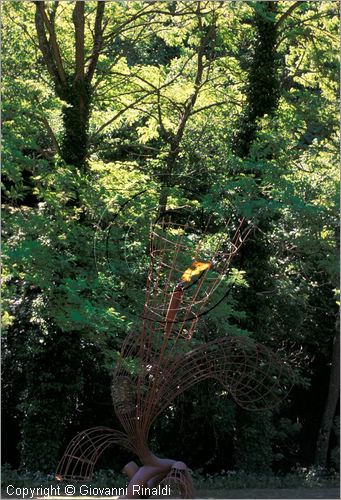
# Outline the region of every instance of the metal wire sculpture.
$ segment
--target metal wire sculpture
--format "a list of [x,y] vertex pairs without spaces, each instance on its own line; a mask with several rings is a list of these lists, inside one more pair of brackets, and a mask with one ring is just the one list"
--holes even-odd
[[115,444],[121,445],[139,458],[141,467],[130,461],[123,469],[130,480],[125,497],[130,498],[139,497],[139,486],[150,488],[156,485],[168,485],[171,491],[182,498],[193,498],[193,487],[189,472],[185,464],[170,459],[158,458],[149,449],[148,438],[152,423],[171,403],[179,395],[198,382],[211,378],[219,382],[238,404],[247,410],[261,410],[275,405],[290,391],[292,378],[290,368],[272,351],[249,338],[237,336],[228,336],[204,343],[192,340],[201,317],[212,309],[219,288],[226,279],[231,262],[249,232],[241,223],[235,230],[232,238],[228,238],[228,225],[223,232],[214,234],[193,230],[193,220],[189,216],[185,223],[177,222],[177,213],[164,213],[151,227],[150,264],[146,289],[146,297],[139,330],[131,332],[125,340],[114,372],[111,391],[115,412],[125,432],[103,427],[95,427],[79,433],[70,443],[58,466],[56,478],[68,480],[90,480],[97,460],[106,448]]

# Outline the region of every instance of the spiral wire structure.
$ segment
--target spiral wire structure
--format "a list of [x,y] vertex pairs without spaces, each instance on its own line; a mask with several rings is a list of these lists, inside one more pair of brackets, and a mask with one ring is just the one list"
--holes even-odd
[[192,340],[202,316],[215,306],[219,287],[224,287],[231,263],[251,229],[244,229],[243,221],[237,226],[231,237],[227,237],[230,228],[226,224],[219,236],[193,231],[190,218],[184,223],[174,222],[171,215],[167,214],[151,226],[150,260],[145,299],[139,330],[131,332],[124,341],[119,359],[114,370],[111,391],[115,412],[123,428],[123,432],[103,427],[97,427],[81,432],[71,441],[58,466],[57,478],[72,480],[90,480],[98,457],[110,446],[119,444],[137,456],[143,465],[131,479],[147,484],[157,477],[160,484],[176,484],[183,499],[194,495],[188,469],[176,470],[176,460],[159,459],[149,450],[148,437],[152,423],[171,403],[176,397],[195,384],[206,379],[216,379],[241,407],[250,410],[263,410],[275,406],[287,395],[293,382],[291,368],[268,348],[246,337],[227,336],[205,343]]

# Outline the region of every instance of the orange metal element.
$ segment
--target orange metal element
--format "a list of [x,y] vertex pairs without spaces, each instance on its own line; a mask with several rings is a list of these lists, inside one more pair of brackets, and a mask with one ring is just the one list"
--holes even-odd
[[199,275],[204,271],[210,268],[212,264],[211,263],[199,262],[193,262],[191,266],[185,271],[181,277],[181,281],[186,282],[190,282],[193,277]]
[[182,299],[184,292],[184,290],[181,284],[180,284],[175,287],[175,288],[172,294],[168,309],[166,315],[166,321],[167,325],[166,326],[165,333],[167,336],[170,332],[172,328],[173,323],[175,322],[177,313],[181,304]]

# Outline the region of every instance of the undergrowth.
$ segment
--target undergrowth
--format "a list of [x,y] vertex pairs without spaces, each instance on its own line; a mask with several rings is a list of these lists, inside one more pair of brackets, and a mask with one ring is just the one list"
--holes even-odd
[[[224,489],[240,489],[245,488],[249,489],[264,488],[278,489],[281,488],[312,488],[339,487],[339,475],[334,469],[326,469],[318,467],[300,467],[284,475],[276,474],[260,474],[248,473],[244,471],[223,471],[213,474],[203,474],[201,470],[192,471],[193,478],[196,490],[205,489],[211,490]],[[38,471],[22,471],[14,470],[7,464],[2,467],[1,481],[2,485],[2,491],[5,492],[8,485],[21,488],[28,487],[43,487],[60,485],[62,490],[65,483],[56,481],[53,474],[45,474]],[[93,487],[111,487],[120,488],[127,486],[127,478],[121,474],[110,470],[99,470],[96,471],[90,484]],[[85,483],[77,483],[78,488]],[[6,498],[5,494],[2,498]]]

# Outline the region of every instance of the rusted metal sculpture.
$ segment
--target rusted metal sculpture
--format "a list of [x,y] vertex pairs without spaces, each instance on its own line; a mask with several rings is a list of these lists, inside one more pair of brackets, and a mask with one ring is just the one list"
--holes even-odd
[[185,223],[176,222],[177,212],[165,214],[154,223],[151,230],[150,267],[147,282],[145,303],[139,330],[131,332],[126,338],[113,376],[112,387],[112,399],[116,414],[122,425],[124,432],[102,427],[97,427],[81,432],[70,443],[58,467],[57,478],[69,480],[89,480],[99,457],[107,447],[119,444],[138,457],[143,466],[139,467],[132,461],[123,468],[129,480],[126,498],[140,497],[140,487],[149,488],[168,485],[172,491],[177,490],[182,498],[193,498],[193,487],[187,466],[175,460],[158,458],[149,450],[148,437],[151,426],[157,416],[165,410],[177,396],[196,383],[211,378],[217,380],[241,407],[252,410],[268,408],[278,403],[288,392],[291,378],[290,369],[269,349],[245,337],[228,336],[205,343],[197,341],[193,346],[192,338],[202,316],[207,313],[215,302],[218,288],[226,278],[232,258],[238,251],[248,232],[239,225],[231,238],[227,238],[228,226],[222,233],[212,234],[193,230],[193,222],[189,216]]

